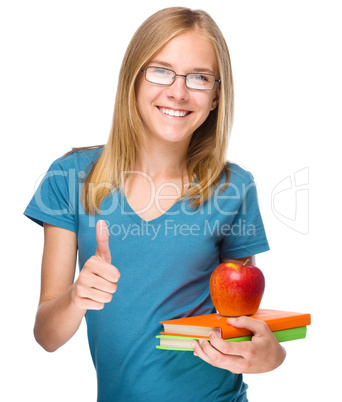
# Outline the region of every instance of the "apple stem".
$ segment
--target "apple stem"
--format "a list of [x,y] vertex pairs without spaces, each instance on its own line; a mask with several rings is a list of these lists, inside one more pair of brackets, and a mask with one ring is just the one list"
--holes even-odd
[[251,259],[247,259],[244,263],[243,265],[246,265],[250,260]]

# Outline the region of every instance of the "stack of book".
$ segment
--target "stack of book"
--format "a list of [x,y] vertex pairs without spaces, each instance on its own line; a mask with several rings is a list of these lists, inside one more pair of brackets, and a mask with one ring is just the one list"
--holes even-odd
[[[227,323],[227,317],[222,316],[217,313],[176,319],[161,322],[164,327],[164,332],[161,332],[157,337],[160,341],[160,345],[156,346],[159,349],[189,351],[193,351],[191,344],[193,340],[198,340],[201,338],[209,339],[209,333],[212,331],[216,333],[223,339],[228,342],[238,342],[251,340],[253,334],[250,330],[243,328],[235,328]],[[311,324],[311,318],[310,314],[299,313],[275,310],[259,309],[251,318],[257,319],[265,322],[273,333],[279,342],[301,339],[306,338],[307,326]]]

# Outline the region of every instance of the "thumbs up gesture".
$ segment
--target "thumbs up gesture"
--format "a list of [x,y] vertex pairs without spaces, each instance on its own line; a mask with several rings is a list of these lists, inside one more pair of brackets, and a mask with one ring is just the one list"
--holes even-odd
[[110,302],[117,288],[117,283],[120,277],[120,273],[116,267],[111,264],[111,254],[109,246],[109,232],[105,221],[99,220],[96,226],[96,236],[97,248],[94,256],[89,258],[84,265],[77,280],[74,285],[73,301],[79,308],[84,309],[101,310],[106,303]]

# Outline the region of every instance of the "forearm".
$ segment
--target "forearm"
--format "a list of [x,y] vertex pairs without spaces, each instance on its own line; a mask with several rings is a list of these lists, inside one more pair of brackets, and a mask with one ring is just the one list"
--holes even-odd
[[80,308],[73,303],[72,298],[72,293],[75,289],[73,284],[62,293],[54,299],[45,301],[41,303],[38,309],[34,329],[34,335],[37,342],[47,351],[51,352],[55,351],[64,344],[75,334],[78,329],[87,310]]

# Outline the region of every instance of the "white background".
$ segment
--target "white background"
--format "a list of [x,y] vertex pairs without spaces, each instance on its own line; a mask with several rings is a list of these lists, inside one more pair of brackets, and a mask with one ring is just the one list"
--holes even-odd
[[244,376],[249,386],[249,399],[253,402],[309,401],[314,400],[331,401],[340,398],[340,376],[335,368],[340,366],[340,314],[341,186],[339,138],[342,134],[341,113],[342,80],[341,41],[342,33],[338,1],[272,0],[218,1],[146,1],[134,2],[61,0],[57,1],[13,1],[2,1],[0,10],[1,72],[0,76],[1,182],[2,239],[1,244],[1,359],[2,371],[0,399],[4,401],[96,401],[96,379],[88,348],[84,323],[71,341],[52,355],[46,352],[34,341],[32,331],[39,293],[43,230],[23,216],[23,211],[33,194],[36,183],[54,160],[73,147],[106,143],[109,133],[118,74],[123,54],[135,30],[148,16],[161,8],[178,5],[204,9],[212,15],[225,35],[230,50],[234,75],[236,98],[235,122],[228,157],[253,172],[258,188],[259,200],[270,244],[272,250],[257,257],[257,264],[266,276],[266,290],[261,307],[312,313],[312,322],[305,340],[286,343],[287,359],[281,367],[271,373]]

